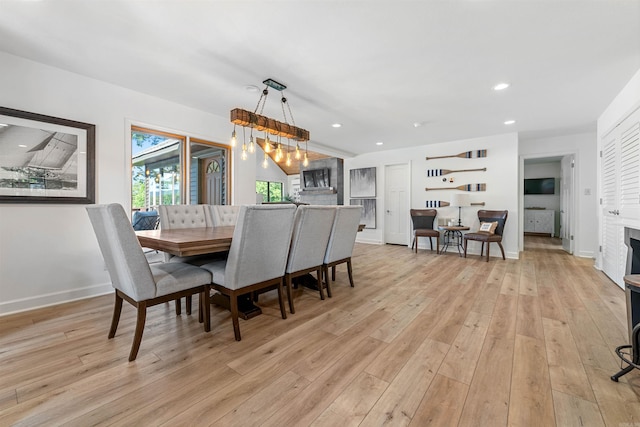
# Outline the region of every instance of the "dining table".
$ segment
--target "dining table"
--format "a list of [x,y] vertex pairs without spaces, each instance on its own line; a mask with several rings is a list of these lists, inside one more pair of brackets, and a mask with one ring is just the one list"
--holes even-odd
[[[137,238],[141,246],[147,248],[165,252],[175,256],[184,257],[220,253],[229,251],[235,227],[231,226],[219,226],[215,227],[184,228],[143,230],[136,231]],[[239,315],[246,320],[261,314],[261,309],[252,302],[251,294],[238,297]],[[212,303],[228,308],[230,304],[227,297],[219,293],[215,293],[211,298]],[[308,277],[300,280],[302,284],[317,291],[317,281],[308,274]],[[360,224],[358,228],[359,232],[365,229],[365,224]]]

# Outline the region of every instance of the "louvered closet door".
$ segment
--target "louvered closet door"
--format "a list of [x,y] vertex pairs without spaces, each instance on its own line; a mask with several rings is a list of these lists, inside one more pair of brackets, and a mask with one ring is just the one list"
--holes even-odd
[[620,183],[619,192],[620,197],[619,202],[619,217],[624,218],[636,219],[640,218],[640,109],[633,114],[619,126],[620,144],[620,174],[619,179]]
[[602,266],[603,270],[614,282],[619,283],[621,278],[619,273],[618,260],[619,244],[618,227],[618,220],[615,212],[617,208],[617,200],[619,159],[618,152],[617,130],[614,130],[604,138],[604,144],[602,148],[601,167],[602,178],[601,183],[602,207],[602,236],[601,240],[602,244]]

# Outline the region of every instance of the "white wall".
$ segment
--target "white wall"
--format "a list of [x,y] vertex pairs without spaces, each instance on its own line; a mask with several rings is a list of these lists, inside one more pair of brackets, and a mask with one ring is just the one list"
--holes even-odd
[[[96,128],[96,202],[101,203],[119,202],[129,209],[130,203],[129,129],[126,125],[132,123],[163,128],[217,142],[227,143],[231,129],[228,119],[210,114],[10,55],[0,52],[0,104],[5,107],[95,124]],[[41,306],[111,291],[110,281],[104,267],[104,263],[83,205],[53,205],[1,204],[0,209],[0,314]],[[232,195],[234,204],[255,203],[255,165],[247,163],[233,169]]]
[[[345,195],[349,195],[349,169],[377,166],[377,188],[376,229],[366,229],[358,234],[357,241],[372,243],[384,243],[384,198],[385,180],[384,173],[386,165],[409,164],[411,172],[410,193],[411,208],[424,208],[427,200],[449,201],[450,195],[458,190],[425,191],[425,187],[436,187],[455,186],[476,183],[487,183],[487,192],[468,192],[471,202],[486,202],[484,207],[470,207],[462,209],[462,222],[473,230],[478,228],[477,210],[482,209],[509,210],[509,215],[502,243],[509,258],[518,258],[518,143],[517,133],[509,133],[500,135],[432,144],[404,149],[371,153],[349,158],[344,160]],[[426,169],[466,169],[487,167],[487,172],[475,172],[453,173],[445,177],[454,179],[454,183],[443,183],[440,177],[427,177]],[[426,156],[440,156],[487,148],[487,157],[476,159],[453,158],[426,160]],[[457,208],[438,208],[438,217],[458,218]],[[469,245],[469,253],[479,253],[479,245]],[[498,255],[499,251],[494,249],[491,254]],[[344,204],[349,204],[346,196]]]
[[596,137],[594,132],[535,139],[521,140],[519,144],[520,161],[524,163],[523,159],[560,156],[575,153],[576,182],[575,191],[576,205],[574,211],[576,211],[574,240],[575,248],[575,255],[583,257],[594,258],[596,254],[597,236],[593,233],[597,226],[597,219],[596,214],[597,204],[596,187],[597,183],[595,171],[597,162]]

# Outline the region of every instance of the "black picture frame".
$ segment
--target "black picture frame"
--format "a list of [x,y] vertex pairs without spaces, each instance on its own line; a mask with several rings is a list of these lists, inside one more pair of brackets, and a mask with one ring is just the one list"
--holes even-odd
[[61,118],[8,108],[0,106],[0,203],[91,204],[95,202],[95,125]]

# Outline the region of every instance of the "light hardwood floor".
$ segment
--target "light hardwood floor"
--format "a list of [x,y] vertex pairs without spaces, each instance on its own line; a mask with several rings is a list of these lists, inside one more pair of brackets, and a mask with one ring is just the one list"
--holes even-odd
[[127,362],[134,327],[134,310],[125,304],[117,337],[107,340],[113,296],[100,297],[0,318],[0,425],[155,425],[376,426],[380,425],[443,426],[596,426],[635,427],[640,425],[640,371],[636,370],[615,383],[608,378],[620,368],[613,349],[627,341],[624,292],[593,268],[593,261],[570,256],[537,238],[529,238],[520,260],[491,259],[488,264],[475,255],[464,260],[453,253],[438,255],[421,249],[417,255],[405,246],[356,245],[353,262],[356,288],[349,288],[345,267],[339,268],[333,298],[321,302],[316,292],[300,289],[296,291],[296,314],[282,321],[273,292],[259,296],[265,314],[241,323],[243,340],[235,343],[228,313],[214,306],[211,333],[203,333],[197,314],[176,316],[172,304],[151,308],[137,361]]

